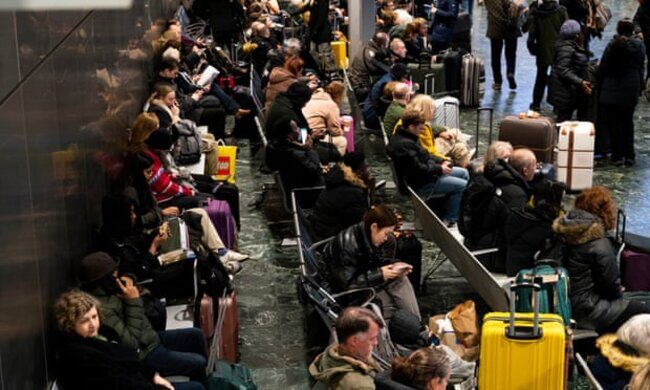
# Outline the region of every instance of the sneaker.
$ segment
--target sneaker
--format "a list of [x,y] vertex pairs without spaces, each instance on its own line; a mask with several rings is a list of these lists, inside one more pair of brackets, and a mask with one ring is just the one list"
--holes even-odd
[[224,266],[229,274],[230,274],[230,276],[234,275],[238,273],[242,270],[242,266],[239,262],[235,261],[227,261],[229,262],[224,262]]
[[241,262],[249,259],[251,257],[248,255],[243,254],[230,250],[228,250],[225,254],[220,257],[223,262],[225,263],[230,262]]
[[630,159],[631,158],[626,158],[625,161],[625,166],[626,166],[630,167],[635,165],[635,160],[634,158]]
[[494,91],[501,91],[502,85],[501,83],[493,83],[492,87]]
[[508,75],[507,78],[509,86],[509,87],[511,90],[515,90],[517,88],[517,84],[515,80],[514,75]]

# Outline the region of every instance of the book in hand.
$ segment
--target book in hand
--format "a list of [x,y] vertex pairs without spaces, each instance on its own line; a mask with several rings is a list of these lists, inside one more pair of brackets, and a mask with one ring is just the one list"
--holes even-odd
[[158,259],[161,265],[167,265],[179,261],[196,257],[189,247],[189,236],[187,227],[182,219],[178,218],[172,218],[167,222],[169,238],[161,245]]
[[208,65],[203,71],[199,79],[196,84],[200,87],[202,88],[213,83],[214,81],[220,73],[217,69],[210,65]]

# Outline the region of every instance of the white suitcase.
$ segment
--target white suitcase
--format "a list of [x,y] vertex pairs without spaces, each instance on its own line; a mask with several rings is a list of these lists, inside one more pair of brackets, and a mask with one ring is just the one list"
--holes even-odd
[[595,136],[595,129],[593,123],[589,122],[582,122],[572,121],[559,124],[557,171],[557,180],[566,183],[568,190],[573,191],[583,190],[592,186]]
[[434,101],[435,107],[435,116],[434,114],[433,124],[437,126],[444,126],[448,128],[452,128],[460,129],[459,103],[459,99],[451,96],[445,96]]

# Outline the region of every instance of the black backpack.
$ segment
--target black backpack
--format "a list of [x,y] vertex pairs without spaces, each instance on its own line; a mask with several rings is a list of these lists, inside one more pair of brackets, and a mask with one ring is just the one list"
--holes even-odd
[[460,214],[458,222],[458,227],[461,234],[466,238],[475,236],[477,232],[481,231],[484,224],[484,219],[492,202],[501,202],[499,197],[500,191],[487,179],[481,174],[474,174],[471,178],[463,194],[460,210]]
[[190,165],[200,162],[201,154],[202,141],[196,125],[193,121],[186,119],[181,119],[174,125],[175,129],[178,134],[178,140],[177,140],[173,150],[174,162],[179,166]]

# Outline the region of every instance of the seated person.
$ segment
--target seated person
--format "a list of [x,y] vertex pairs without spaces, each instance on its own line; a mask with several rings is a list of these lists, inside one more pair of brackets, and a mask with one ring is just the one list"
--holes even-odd
[[534,188],[531,204],[526,205],[523,209],[513,210],[509,215],[504,229],[507,248],[506,253],[506,274],[514,277],[521,269],[533,268],[537,253],[544,249],[545,243],[553,237],[552,225],[554,220],[559,217],[562,212],[562,201],[566,188],[564,183],[544,180]]
[[276,139],[279,134],[284,134],[289,127],[292,120],[300,128],[305,128],[309,129],[309,125],[302,111],[305,105],[310,101],[312,94],[311,90],[306,83],[300,82],[292,84],[285,92],[280,93],[266,114],[265,130],[269,141]]
[[650,314],[640,314],[631,318],[626,322],[614,333],[605,334],[597,339],[596,346],[600,352],[590,364],[590,368],[595,377],[604,389],[616,389],[620,390],[627,389],[633,374],[641,369],[650,362]]
[[508,161],[498,160],[493,164],[486,166],[484,170],[484,175],[493,185],[501,190],[501,198],[506,205],[511,209],[522,209],[529,201],[531,194],[531,189],[529,184],[533,179],[535,175],[537,166],[537,161],[533,152],[528,149],[522,148],[514,150]]
[[325,177],[326,189],[320,193],[311,220],[314,235],[316,240],[321,240],[335,235],[345,228],[361,221],[364,214],[370,209],[369,188],[371,184],[370,174],[364,153],[358,152],[350,152],[343,157],[343,161],[339,163],[330,170]]
[[453,225],[458,221],[461,200],[470,175],[465,168],[452,167],[450,162],[432,154],[422,147],[418,140],[421,135],[425,130],[425,121],[423,116],[414,111],[406,111],[402,120],[402,125],[398,127],[396,134],[391,139],[387,150],[394,162],[399,180],[410,186],[421,196],[426,200],[432,195],[440,193],[449,194],[444,219],[448,224]]
[[595,187],[583,191],[576,199],[574,209],[564,216],[557,219],[553,225],[553,230],[562,237],[565,243],[565,250],[563,258],[563,265],[569,273],[571,280],[570,295],[573,315],[580,327],[595,329],[599,333],[614,332],[630,318],[637,314],[650,313],[650,309],[643,303],[636,301],[628,301],[623,297],[618,264],[616,247],[609,233],[615,226],[617,208],[608,190],[603,187]]
[[343,134],[343,130],[340,121],[340,112],[339,105],[345,92],[345,88],[344,84],[338,81],[333,81],[323,89],[317,89],[312,95],[310,100],[302,110],[310,128],[314,134],[322,133],[323,137],[320,142],[329,143],[333,144],[340,156],[345,155],[347,146],[347,140]]
[[408,85],[404,83],[400,83],[394,87],[392,95],[392,100],[385,113],[383,120],[384,128],[389,138],[393,134],[398,122],[402,117],[410,97],[410,89]]
[[76,290],[72,290],[61,295],[54,304],[54,315],[61,338],[58,343],[57,368],[59,386],[67,390],[82,390],[91,389],[102,390],[129,389],[133,390],[177,389],[199,390],[205,388],[198,382],[170,383],[156,372],[145,367],[138,357],[136,350],[119,342],[114,331],[100,324],[100,302],[89,294]]
[[[319,156],[314,147],[314,141],[311,135],[307,135],[305,141],[301,141],[301,130],[293,119],[287,127],[278,128],[277,138],[271,140],[266,149],[265,161],[268,168],[274,171],[278,171],[287,197],[293,189],[300,188],[320,186],[324,183],[322,167]],[[312,207],[316,200],[313,195],[308,194],[297,201],[304,207]]]
[[376,386],[377,390],[389,390],[398,388],[393,383],[403,385],[398,389],[430,390],[446,390],[451,374],[451,367],[448,355],[445,351],[437,347],[424,347],[414,351],[407,357],[398,356],[392,363],[390,372],[382,372],[376,376]]
[[381,110],[382,102],[383,90],[386,84],[392,81],[398,81],[403,82],[408,81],[409,73],[408,67],[403,64],[399,63],[392,66],[390,72],[386,74],[373,85],[369,94],[364,103],[363,112],[363,116],[366,127],[376,129],[380,129],[379,121],[379,117],[385,113],[385,109]]
[[309,367],[309,374],[317,381],[327,385],[329,389],[344,390],[353,390],[360,389],[375,390],[374,379],[375,375],[382,370],[372,357],[372,350],[377,346],[381,323],[380,319],[370,310],[359,307],[347,307],[339,316],[336,321],[335,328],[339,343],[330,346],[322,353],[316,357]]
[[414,314],[420,319],[420,313],[413,288],[407,277],[412,267],[401,267],[401,263],[389,263],[383,258],[380,248],[387,240],[396,227],[397,217],[385,204],[371,208],[365,215],[362,222],[351,226],[342,231],[330,242],[323,248],[323,262],[326,267],[326,275],[331,287],[334,292],[341,292],[352,289],[370,287],[375,288],[377,295],[381,302],[385,319],[389,321],[395,311],[401,309]]
[[199,328],[188,328],[159,332],[155,332],[145,315],[139,291],[133,279],[127,276],[118,276],[117,265],[109,255],[103,252],[95,252],[82,259],[78,268],[78,276],[82,290],[89,293],[100,302],[99,310],[102,323],[116,333],[119,343],[136,351],[139,360],[149,372],[156,372],[163,376],[189,376],[193,381],[201,382],[205,379],[206,355],[206,345],[204,336]]
[[270,29],[266,24],[257,21],[252,23],[251,27],[253,36],[251,42],[255,45],[251,54],[251,63],[257,71],[263,70],[269,59],[269,52],[276,47],[276,45],[272,37]]
[[364,101],[372,88],[373,82],[373,78],[376,80],[385,74],[389,72],[389,59],[388,52],[389,36],[384,32],[377,32],[373,37],[351,61],[350,72],[350,82],[353,88],[358,102]]
[[282,92],[286,92],[290,85],[298,81],[302,74],[304,64],[303,60],[296,56],[287,59],[282,67],[275,67],[271,72],[269,76],[269,81],[266,88],[265,97],[265,110],[267,113],[278,95]]
[[417,18],[407,25],[403,37],[404,42],[408,53],[409,58],[417,60],[421,58],[426,58],[430,64],[430,54],[426,44],[428,33],[428,24],[425,18]]
[[633,376],[630,382],[629,386],[629,390],[644,390],[650,388],[650,363],[646,363],[646,364],[639,368]]
[[514,150],[512,146],[509,142],[503,141],[493,141],[488,148],[484,158],[479,163],[475,164],[471,164],[470,168],[472,173],[476,173],[483,174],[485,166],[495,162],[499,159],[506,161],[508,161],[512,154]]

